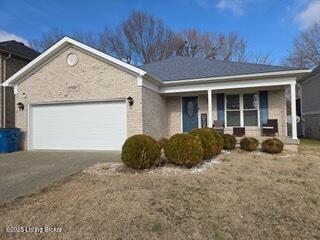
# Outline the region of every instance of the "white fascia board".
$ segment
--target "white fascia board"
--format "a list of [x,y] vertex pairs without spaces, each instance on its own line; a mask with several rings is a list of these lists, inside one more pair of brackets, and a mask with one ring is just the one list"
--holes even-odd
[[220,82],[212,83],[214,82],[192,84],[186,85],[180,86],[182,85],[174,86],[160,86],[160,93],[171,93],[194,92],[198,91],[217,90],[235,89],[244,88],[266,87],[277,86],[282,86],[291,84],[296,83],[296,77],[285,77],[283,78],[273,78],[254,80],[236,81]]
[[14,87],[14,95],[17,95],[18,93],[18,86],[16,84]]
[[213,77],[196,79],[182,80],[169,81],[163,82],[163,85],[175,85],[193,83],[216,82],[220,82],[219,81],[223,82],[228,81],[242,80],[247,79],[268,78],[280,77],[291,76],[296,76],[301,74],[303,75],[311,72],[313,70],[306,69],[302,69],[304,70],[294,70],[286,71],[270,72],[253,74],[233,75],[231,76]]
[[134,66],[124,62],[120,60],[102,52],[95,49],[77,41],[68,37],[65,37],[69,43],[87,51],[106,60],[111,62],[122,67],[138,74],[142,76],[146,74],[146,72]]
[[88,46],[68,37],[64,37],[59,41],[36,58],[28,64],[13,75],[2,84],[4,86],[15,86],[22,79],[31,72],[37,67],[45,62],[49,58],[58,52],[62,49],[69,45],[73,45],[90,53],[108,61],[114,64],[122,67],[138,75],[142,76],[146,74],[146,72],[136,67],[122,61],[111,56],[101,52]]
[[159,93],[160,91],[160,87],[156,84],[148,80],[144,79],[143,78],[142,86],[146,88]]
[[142,77],[143,76],[138,76],[137,79],[137,86],[140,87],[144,87],[151,90],[159,93],[160,89],[159,90],[159,85],[156,81],[156,83],[148,78]]

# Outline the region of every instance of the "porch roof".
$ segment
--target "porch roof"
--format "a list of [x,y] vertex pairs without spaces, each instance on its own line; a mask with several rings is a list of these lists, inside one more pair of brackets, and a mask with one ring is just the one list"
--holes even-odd
[[307,70],[303,68],[294,68],[290,67],[261,64],[244,63],[227,61],[198,58],[184,57],[179,56],[175,57],[154,63],[142,65],[140,68],[146,71],[148,75],[155,78],[160,80],[165,83],[170,82],[184,80],[184,81],[198,79],[206,80],[206,78],[216,78],[229,76],[242,75],[265,73],[286,72],[300,70]]

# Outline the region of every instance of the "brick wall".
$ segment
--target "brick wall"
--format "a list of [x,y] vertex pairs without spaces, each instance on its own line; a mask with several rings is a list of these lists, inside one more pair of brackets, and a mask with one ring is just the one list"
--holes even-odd
[[152,136],[157,139],[168,136],[168,130],[167,117],[168,119],[167,110],[167,102],[166,97],[158,93],[144,87],[142,89],[142,97],[143,119],[143,133]]
[[268,115],[269,119],[278,119],[279,132],[279,136],[287,136],[287,115],[285,90],[281,89],[279,90],[273,90],[268,92]]
[[178,96],[172,96],[168,97],[167,98],[168,119],[168,135],[170,136],[176,133],[180,133],[181,131],[181,105],[180,100],[182,99]]
[[[20,83],[18,87],[18,93],[16,96],[16,102],[22,102],[26,107],[25,111],[19,111],[16,106],[16,126],[22,129],[24,133],[24,140],[26,140],[27,134],[28,112],[27,106],[29,104],[57,102],[76,101],[105,100],[120,99],[125,99],[130,95],[134,100],[134,106],[128,107],[127,118],[127,135],[141,134],[143,129],[142,122],[142,88],[137,86],[137,77],[131,74],[102,60],[96,58],[80,50],[70,47],[54,58]],[[79,61],[75,66],[71,67],[67,64],[67,57],[69,53],[74,53],[78,55]],[[24,92],[27,98],[22,97]],[[24,141],[24,145],[26,147],[26,141]]]

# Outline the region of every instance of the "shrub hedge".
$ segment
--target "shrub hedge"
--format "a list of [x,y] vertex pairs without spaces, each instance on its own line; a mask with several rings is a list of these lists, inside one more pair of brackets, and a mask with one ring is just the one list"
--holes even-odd
[[279,153],[283,151],[284,145],[282,141],[276,138],[272,138],[265,140],[262,144],[262,149],[265,153],[266,152],[273,154]]
[[197,129],[193,129],[188,133],[199,138],[201,142],[203,150],[203,159],[206,160],[211,158],[215,155],[216,155],[221,151],[219,143],[215,136],[211,130],[207,128],[195,128]]
[[248,151],[252,151],[256,150],[259,144],[258,140],[256,138],[250,137],[245,137],[241,139],[240,144],[241,149]]
[[160,147],[157,143],[152,137],[145,135],[135,135],[128,138],[122,146],[122,150],[121,159],[124,164],[132,168],[137,169],[142,169],[151,168],[160,157]]
[[214,136],[218,144],[217,153],[220,153],[223,148],[224,144],[224,140],[223,136],[214,129],[212,128],[210,128],[210,129]]
[[231,150],[235,149],[235,148],[237,141],[235,136],[230,134],[225,134],[223,135],[224,143],[223,148],[229,150]]
[[167,143],[164,148],[164,153],[168,160],[180,166],[191,167],[195,165],[203,160],[203,154],[204,152],[199,137],[189,134],[176,134],[169,138]]

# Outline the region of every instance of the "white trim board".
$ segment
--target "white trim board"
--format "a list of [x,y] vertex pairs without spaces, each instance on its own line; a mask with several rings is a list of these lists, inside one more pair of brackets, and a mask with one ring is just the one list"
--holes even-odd
[[199,83],[190,85],[168,86],[161,86],[160,89],[160,93],[178,93],[187,92],[206,91],[210,89],[213,90],[220,90],[233,89],[246,88],[265,87],[278,86],[289,85],[295,83],[296,83],[296,77],[284,77],[283,78],[279,78],[261,79],[257,80],[235,81],[231,82],[205,83]]

